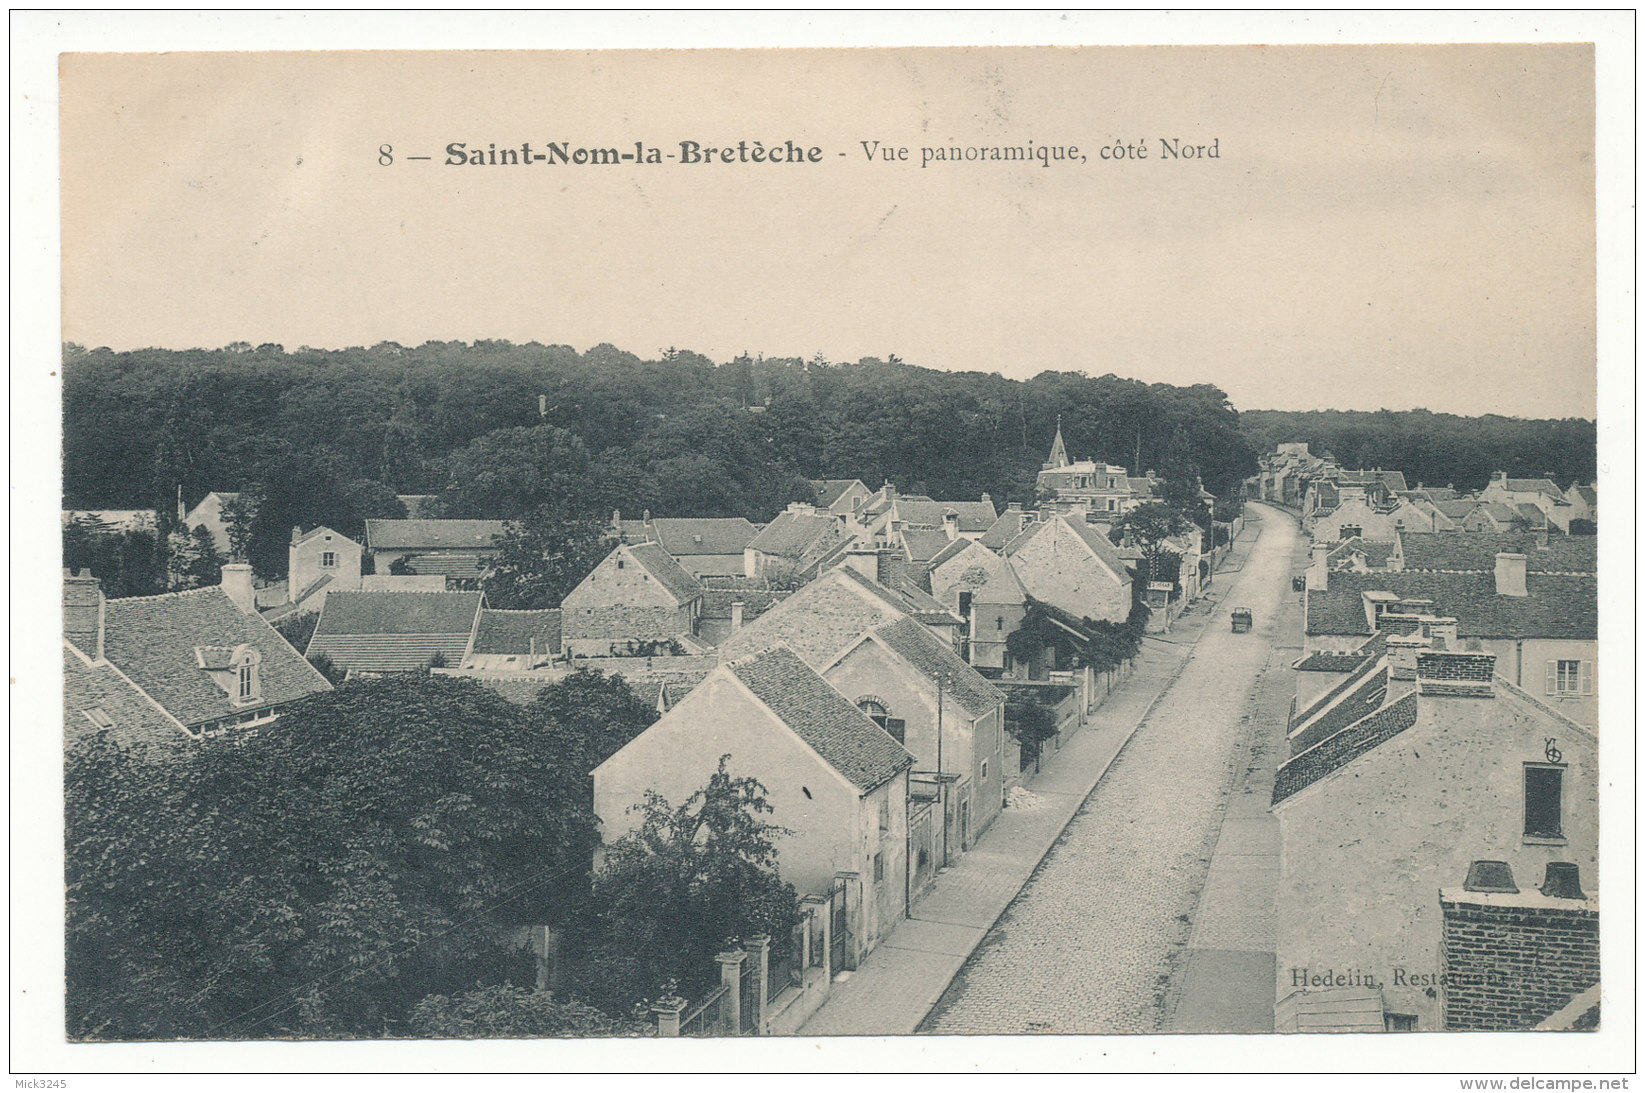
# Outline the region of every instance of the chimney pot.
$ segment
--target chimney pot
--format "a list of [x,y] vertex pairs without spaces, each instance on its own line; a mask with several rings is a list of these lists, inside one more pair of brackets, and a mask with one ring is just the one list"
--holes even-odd
[[1578,864],[1570,862],[1548,862],[1546,866],[1545,880],[1540,890],[1543,895],[1556,898],[1573,899],[1586,899],[1580,885],[1580,873]]
[[1508,863],[1501,861],[1477,860],[1471,863],[1464,885],[1464,890],[1473,892],[1517,894],[1519,890],[1515,884],[1511,868]]

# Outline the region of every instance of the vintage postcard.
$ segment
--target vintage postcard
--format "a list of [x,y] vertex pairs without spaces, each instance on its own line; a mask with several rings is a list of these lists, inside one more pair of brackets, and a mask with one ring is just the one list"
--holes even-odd
[[62,620],[62,642],[13,642],[29,732],[12,791],[64,822],[30,857],[45,896],[13,911],[44,948],[13,965],[34,1074],[156,1070],[1015,1069],[1623,1074],[1633,1070],[1631,14],[1545,20],[1346,19],[1331,35],[1276,15],[1251,23],[998,17],[876,43],[843,19],[825,41],[726,37],[680,16],[614,21],[486,17],[230,19],[211,36],[190,16],[30,22],[56,73],[13,97],[57,128],[13,201],[61,251],[15,336],[13,435],[39,437],[18,529],[60,528],[60,562],[31,563],[12,618]]

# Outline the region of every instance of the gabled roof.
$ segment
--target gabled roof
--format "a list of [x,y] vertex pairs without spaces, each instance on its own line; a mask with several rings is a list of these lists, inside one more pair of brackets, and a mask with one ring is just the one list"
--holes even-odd
[[814,495],[814,503],[820,508],[827,508],[831,506],[854,485],[862,485],[859,479],[834,479],[830,480],[808,480]]
[[1433,502],[1435,508],[1442,514],[1452,520],[1462,520],[1469,516],[1481,504],[1475,499],[1454,499],[1450,500],[1437,500]]
[[827,536],[841,536],[838,519],[831,515],[786,512],[779,514],[747,543],[747,548],[773,556],[797,559]]
[[870,579],[848,565],[843,565],[832,571],[871,593],[890,608],[923,622],[958,625],[964,623],[931,595],[905,580],[889,585]]
[[328,592],[306,653],[311,656],[324,654],[338,667],[348,671],[371,672],[413,671],[427,666],[437,653],[450,667],[457,667],[466,653],[483,604],[483,594],[475,592]]
[[1459,637],[1500,638],[1541,638],[1588,641],[1597,640],[1597,579],[1593,577],[1527,573],[1527,596],[1497,595],[1494,572],[1466,573],[1400,572],[1365,573],[1331,572],[1327,588],[1306,593],[1308,635],[1371,635],[1361,592],[1388,591],[1403,599],[1431,599],[1435,614],[1457,618]]
[[810,747],[864,794],[878,788],[912,765],[914,757],[785,646],[780,645],[726,665],[727,669],[761,702]]
[[479,625],[472,650],[473,654],[527,655],[532,651],[534,642],[536,652],[558,654],[561,646],[561,611],[557,609],[533,610],[505,610],[481,609]]
[[497,520],[453,520],[437,519],[405,520],[367,519],[366,524],[366,542],[372,551],[391,550],[431,551],[438,550],[471,551],[493,549],[495,538],[503,535],[506,522]]
[[1357,536],[1340,542],[1328,555],[1328,561],[1344,561],[1356,552],[1364,556],[1368,567],[1373,568],[1385,568],[1394,550],[1394,543],[1385,541],[1369,540]]
[[987,548],[996,552],[1002,552],[1007,544],[1021,532],[1031,518],[1032,514],[1018,510],[1006,509],[977,541]]
[[1485,502],[1480,506],[1496,520],[1509,523],[1521,519],[1521,515],[1518,509],[1506,503],[1500,502]]
[[1372,473],[1389,489],[1396,492],[1402,492],[1407,490],[1407,483],[1402,471],[1380,471]]
[[695,555],[740,555],[760,531],[755,525],[741,517],[729,518],[653,518],[654,538],[668,553],[676,558]]
[[625,551],[679,603],[686,603],[702,595],[701,585],[656,543],[645,543],[617,548]]
[[[332,688],[324,677],[300,656],[262,617],[242,612],[218,586],[157,596],[106,600],[104,658],[177,720],[188,725],[254,712]],[[261,656],[258,672],[261,696],[255,701],[238,706],[200,665],[197,647],[236,647],[249,644]]]
[[987,531],[996,521],[998,515],[991,501],[936,501],[918,500],[907,497],[898,497],[892,506],[893,518],[908,526],[942,529],[945,525],[946,515],[951,512],[957,516],[959,531],[969,533],[981,533]]
[[1400,542],[1405,571],[1470,572],[1494,572],[1496,554],[1501,553],[1524,553],[1529,573],[1571,573],[1597,575],[1597,538],[1592,536],[1549,536],[1545,547],[1539,547],[1535,534],[1520,532],[1436,533],[1402,532]]
[[1004,695],[926,628],[906,617],[875,629],[873,633],[884,645],[933,683],[941,680],[946,694],[954,699],[973,717],[983,717],[1004,702]]
[[970,549],[979,545],[977,541],[962,536],[949,541],[926,561],[928,570],[934,571],[944,564]]
[[63,650],[65,708],[64,713],[65,739],[69,741],[104,728],[121,747],[147,746],[152,744],[175,745],[191,736],[183,725],[146,696],[107,661],[95,662],[66,641]]
[[939,530],[919,528],[908,528],[900,532],[909,560],[919,563],[927,563],[938,554],[960,540],[950,540],[945,532]]
[[1030,597],[1011,562],[1007,558],[990,577],[986,584],[974,594],[972,603],[977,604],[1026,604]]
[[1413,690],[1401,698],[1294,756],[1278,768],[1271,803],[1277,804],[1416,724],[1418,708],[1417,692]]
[[1051,519],[1031,524],[1007,544],[1004,551],[1007,557],[1013,556],[1037,536],[1045,533],[1047,529],[1060,524],[1074,534],[1119,581],[1129,580],[1129,574],[1124,560],[1115,546],[1102,529],[1079,520],[1057,515]]
[[294,537],[291,546],[300,545],[318,536],[329,535],[340,541],[345,541],[353,545],[358,545],[353,540],[330,528],[323,525],[319,525]]
[[1585,485],[1574,482],[1568,494],[1573,492],[1591,508],[1597,506],[1597,495],[1596,488],[1592,485]]

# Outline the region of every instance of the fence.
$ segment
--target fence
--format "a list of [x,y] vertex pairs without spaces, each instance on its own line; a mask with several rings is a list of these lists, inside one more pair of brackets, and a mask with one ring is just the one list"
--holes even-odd
[[678,1036],[695,1037],[738,1035],[741,1031],[739,1025],[733,1023],[730,1002],[734,996],[728,986],[722,983],[681,1017]]

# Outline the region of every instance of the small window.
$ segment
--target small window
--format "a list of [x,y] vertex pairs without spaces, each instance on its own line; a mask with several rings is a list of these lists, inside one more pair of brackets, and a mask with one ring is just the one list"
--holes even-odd
[[1416,1015],[1407,1014],[1384,1013],[1385,1032],[1416,1032]]
[[337,564],[336,553],[329,551],[321,553],[321,564],[322,568],[335,568]]
[[905,743],[906,729],[905,719],[891,718],[887,717],[883,726],[890,735],[900,744]]
[[255,679],[255,666],[250,663],[244,663],[239,666],[238,673],[238,697],[243,700],[251,698],[254,693]]
[[987,781],[988,775],[988,762],[986,759],[981,762],[980,774],[981,780]]
[[1004,620],[1003,617],[996,617],[996,631],[1003,631],[1003,624]]
[[973,594],[971,591],[960,591],[958,594],[958,613],[963,617],[969,617]]
[[873,858],[873,867],[874,881],[877,883],[883,883],[885,876],[883,853],[876,853]]
[[1558,767],[1526,765],[1525,772],[1524,834],[1526,838],[1563,839],[1562,822],[1562,769]]
[[624,568],[625,564],[623,559],[619,558],[616,562],[616,568],[620,570]]
[[1589,662],[1573,659],[1562,659],[1548,661],[1547,684],[1547,693],[1558,695],[1593,695],[1593,684],[1591,666]]
[[879,808],[879,828],[882,833],[890,830],[891,826],[891,822],[890,801],[888,796],[884,796],[880,799]]
[[871,699],[862,699],[857,704],[859,709],[879,726],[883,728],[887,728],[888,718],[888,710],[884,705]]

